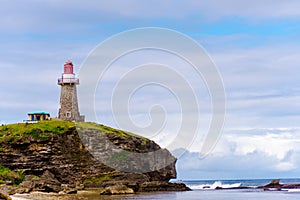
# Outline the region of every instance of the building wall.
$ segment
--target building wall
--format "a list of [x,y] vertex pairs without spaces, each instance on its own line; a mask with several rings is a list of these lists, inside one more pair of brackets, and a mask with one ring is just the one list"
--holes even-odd
[[80,116],[78,105],[77,95],[76,86],[75,84],[64,84],[66,85],[61,85],[60,105],[60,107],[58,117],[60,119],[70,121],[75,121],[79,122],[80,121],[84,121],[84,116]]
[[38,121],[49,120],[50,116],[51,115],[43,114],[29,114],[29,121]]

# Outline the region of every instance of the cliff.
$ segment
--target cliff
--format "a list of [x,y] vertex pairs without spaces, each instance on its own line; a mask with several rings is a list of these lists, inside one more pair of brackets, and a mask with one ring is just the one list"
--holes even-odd
[[[130,192],[173,190],[189,190],[184,184],[175,184],[167,182],[172,178],[176,178],[176,171],[175,167],[176,159],[165,149],[161,149],[155,142],[137,135],[94,123],[76,123],[61,121],[45,121],[34,124],[17,124],[0,126],[0,165],[20,175],[15,180],[22,182],[19,186],[10,191],[10,193],[21,192],[41,191],[48,192],[58,192],[63,191],[67,193],[73,193],[79,190],[90,187],[105,188],[104,194],[111,194],[111,187],[126,187]],[[1,178],[0,183],[13,184],[17,184],[10,178]]]

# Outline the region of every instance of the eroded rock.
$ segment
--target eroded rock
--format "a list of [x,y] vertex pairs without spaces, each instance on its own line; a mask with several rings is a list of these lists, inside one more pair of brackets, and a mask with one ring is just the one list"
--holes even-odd
[[105,188],[100,194],[101,195],[112,195],[129,194],[133,194],[134,192],[134,190],[133,189],[126,186],[127,185],[117,184],[119,185],[110,186]]
[[1,193],[0,191],[0,199],[8,200],[12,200],[11,197],[8,197],[10,196],[4,193]]

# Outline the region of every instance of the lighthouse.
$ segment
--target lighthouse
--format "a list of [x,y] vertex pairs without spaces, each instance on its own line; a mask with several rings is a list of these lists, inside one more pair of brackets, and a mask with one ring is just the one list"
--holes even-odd
[[75,77],[74,69],[73,68],[73,64],[71,61],[67,61],[64,65],[64,72],[61,77],[61,78],[58,79],[58,83],[61,87],[60,100],[60,106],[58,116],[59,119],[64,120],[77,122],[81,122],[84,121],[84,116],[81,116],[79,112],[78,104],[77,95],[76,85],[79,85],[79,79]]

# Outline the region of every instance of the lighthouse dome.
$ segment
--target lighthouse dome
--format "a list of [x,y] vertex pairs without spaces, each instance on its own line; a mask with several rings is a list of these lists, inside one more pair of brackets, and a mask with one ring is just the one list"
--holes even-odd
[[71,61],[67,61],[66,63],[65,61],[64,68],[64,74],[73,74],[73,63]]
[[73,63],[71,61],[67,61],[66,63],[65,61],[64,68],[64,73],[63,73],[61,78],[58,79],[58,83],[59,85],[70,84],[79,84],[79,79],[75,77],[75,74],[73,70]]

